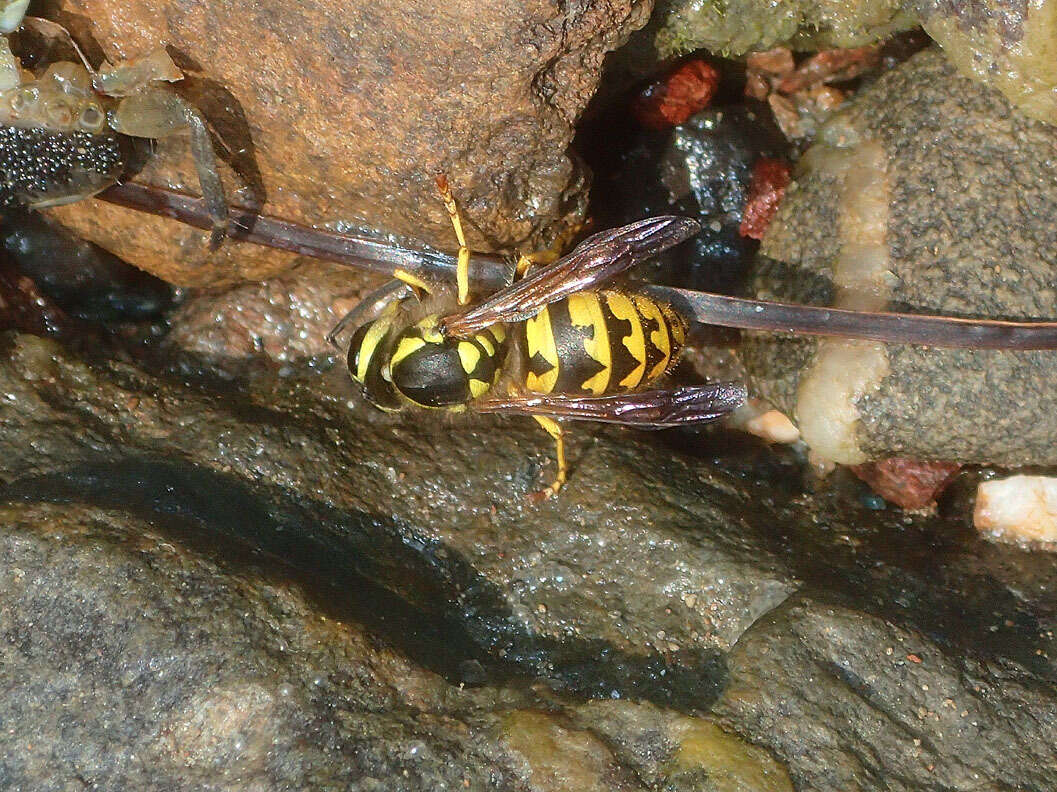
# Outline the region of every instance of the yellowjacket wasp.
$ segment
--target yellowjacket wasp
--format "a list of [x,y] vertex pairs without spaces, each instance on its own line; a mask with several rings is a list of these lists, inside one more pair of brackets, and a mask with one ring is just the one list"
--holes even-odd
[[527,257],[521,257],[512,274],[512,283],[475,304],[470,298],[469,257],[457,208],[444,179],[437,181],[460,243],[457,271],[457,295],[408,271],[396,269],[397,279],[368,296],[333,328],[327,339],[340,349],[338,335],[351,328],[347,351],[348,371],[369,402],[388,412],[408,408],[531,415],[557,441],[557,475],[543,494],[555,494],[567,479],[562,421],[588,420],[657,429],[716,419],[738,407],[747,396],[743,387],[731,383],[673,389],[647,389],[672,367],[685,340],[688,321],[668,303],[642,293],[602,287],[633,265],[693,236],[701,228],[695,220],[671,216],[652,218],[595,234],[553,264],[535,267]]

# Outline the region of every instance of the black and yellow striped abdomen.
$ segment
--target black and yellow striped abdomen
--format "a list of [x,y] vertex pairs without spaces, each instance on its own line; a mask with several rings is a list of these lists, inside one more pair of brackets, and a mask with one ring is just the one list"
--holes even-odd
[[523,353],[526,389],[532,392],[595,396],[632,391],[653,381],[666,372],[675,359],[685,339],[686,320],[668,305],[643,295],[603,290],[577,293],[549,305],[524,323]]

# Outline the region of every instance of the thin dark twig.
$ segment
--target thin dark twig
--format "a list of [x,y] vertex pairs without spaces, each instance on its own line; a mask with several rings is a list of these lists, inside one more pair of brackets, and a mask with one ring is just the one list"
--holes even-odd
[[[392,274],[394,268],[401,268],[442,280],[455,280],[456,257],[423,248],[405,248],[377,238],[339,233],[325,229],[311,227],[256,213],[248,208],[232,207],[228,237],[233,239],[284,250],[373,272]],[[112,186],[96,196],[108,202],[176,220],[187,225],[206,230],[212,229],[212,222],[202,200],[169,189],[129,182]],[[509,281],[511,268],[502,257],[477,254],[474,258],[476,270],[474,276],[482,285],[500,287]]]
[[[781,333],[816,335],[943,347],[1024,350],[1057,348],[1057,322],[982,320],[907,313],[865,312],[746,299],[661,286],[647,286],[643,289],[673,303],[675,307],[696,321],[706,324]],[[455,257],[432,250],[406,248],[381,240],[304,226],[241,208],[233,209],[229,237],[387,275],[399,267],[435,280],[454,281]],[[204,230],[212,229],[212,220],[203,201],[168,189],[129,182],[111,187],[97,196],[116,204],[170,218]],[[498,289],[508,282],[511,268],[501,257],[474,254],[475,282]]]
[[866,312],[739,298],[668,287],[650,285],[642,289],[670,302],[680,311],[700,322],[734,328],[774,332],[837,337],[903,344],[916,344],[941,347],[1020,350],[1057,349],[1057,322],[980,320],[921,314]]

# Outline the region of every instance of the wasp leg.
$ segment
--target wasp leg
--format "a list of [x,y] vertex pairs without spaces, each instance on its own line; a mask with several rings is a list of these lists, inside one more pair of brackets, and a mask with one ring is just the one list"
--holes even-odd
[[394,278],[402,282],[411,288],[417,298],[421,301],[427,296],[433,293],[429,283],[422,278],[404,269],[396,269],[393,273]]
[[395,279],[370,293],[342,318],[326,336],[326,341],[340,351],[344,351],[337,337],[349,326],[360,326],[379,317],[393,304],[409,296],[410,292],[408,285],[403,280]]
[[515,279],[519,280],[524,277],[530,268],[536,263],[531,256],[519,252],[518,259],[515,266]]
[[549,417],[537,415],[532,415],[539,424],[556,442],[556,451],[557,471],[554,481],[546,488],[536,495],[541,499],[556,495],[567,480],[567,474],[568,468],[565,454],[564,437],[564,430],[559,422]]
[[463,305],[470,303],[469,290],[469,267],[470,251],[466,243],[459,212],[446,177],[441,175],[436,178],[437,186],[454,229],[459,245],[457,270],[458,304]]

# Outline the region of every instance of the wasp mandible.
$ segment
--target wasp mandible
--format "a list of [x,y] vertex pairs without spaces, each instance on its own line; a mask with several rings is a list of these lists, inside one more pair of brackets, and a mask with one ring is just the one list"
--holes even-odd
[[327,339],[341,350],[338,337],[351,329],[346,355],[349,372],[369,402],[388,412],[411,408],[456,412],[473,411],[531,415],[556,441],[557,473],[542,495],[556,494],[568,477],[563,424],[566,420],[590,420],[655,430],[715,419],[735,410],[746,398],[745,388],[729,383],[671,389],[650,389],[675,363],[685,339],[688,320],[666,302],[635,291],[605,286],[633,265],[694,236],[701,228],[693,219],[671,216],[651,218],[593,235],[553,264],[539,266],[523,255],[512,268],[510,284],[477,302],[471,294],[470,257],[457,208],[445,178],[436,180],[460,244],[455,289],[398,268],[395,280],[368,296],[337,324]]

